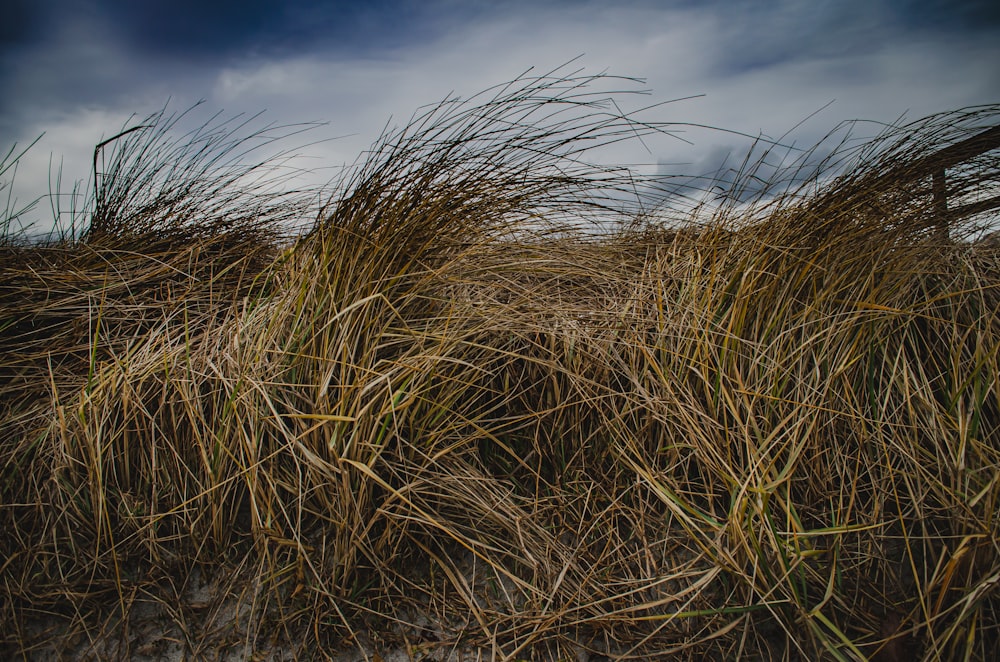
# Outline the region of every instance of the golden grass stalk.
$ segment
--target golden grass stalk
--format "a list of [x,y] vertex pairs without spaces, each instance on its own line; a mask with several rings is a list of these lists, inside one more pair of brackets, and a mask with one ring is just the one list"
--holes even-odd
[[[301,204],[237,188],[247,171],[228,169],[241,141],[211,137],[207,152],[172,142],[162,130],[130,133],[100,180],[85,233],[40,245],[5,241],[0,270],[0,501],[3,647],[13,654],[53,648],[99,650],[124,658],[136,653],[137,610],[159,604],[190,654],[233,644],[248,656],[284,639],[303,657],[369,639],[409,641],[414,653],[480,645],[507,659],[560,659],[584,650],[619,658],[718,659],[988,659],[997,646],[998,506],[1000,495],[1000,275],[996,245],[976,237],[977,219],[941,214],[932,179],[919,164],[997,120],[994,107],[930,117],[830,158],[847,169],[749,200],[736,188],[709,221],[668,230],[624,194],[636,188],[627,171],[587,165],[585,148],[664,128],[623,116],[592,89],[604,79],[554,74],[515,80],[467,101],[447,100],[380,139],[302,234],[289,242],[281,229],[309,213]],[[989,188],[998,171],[997,152],[985,152],[948,172],[952,196]],[[185,597],[200,578],[218,586],[211,608]],[[591,223],[626,213],[618,229]],[[49,625],[64,634],[46,641],[40,630]]]

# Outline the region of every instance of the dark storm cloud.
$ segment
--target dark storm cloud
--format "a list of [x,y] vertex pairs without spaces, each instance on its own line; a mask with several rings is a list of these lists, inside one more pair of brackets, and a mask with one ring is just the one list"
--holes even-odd
[[[503,17],[515,13],[577,11],[606,4],[595,0],[426,0],[420,3],[401,0],[336,1],[307,0],[8,0],[0,27],[0,57],[6,59],[15,47],[44,40],[47,27],[59,22],[77,22],[85,15],[107,26],[107,37],[115,40],[134,56],[208,63],[249,56],[282,56],[314,50],[362,55],[441,36],[448,28],[476,18]],[[714,13],[732,46],[719,64],[732,72],[769,66],[793,57],[834,54],[875,48],[887,37],[886,24],[893,24],[893,30],[982,31],[1000,27],[1000,3],[990,0],[813,0],[809,2],[781,0],[760,1],[626,0],[619,7]]]
[[46,26],[51,8],[31,0],[7,0],[0,14],[0,85],[4,77],[17,65],[18,53],[26,47],[43,40]]
[[7,143],[27,119],[68,105],[135,106],[137,97],[160,96],[161,100],[182,95],[196,99],[210,95],[212,84],[223,68],[303,56],[319,56],[343,61],[397,57],[416,45],[432,43],[469,20],[493,13],[508,14],[535,6],[525,0],[486,2],[455,0],[372,0],[362,1],[294,0],[10,0],[0,30],[0,139]]
[[[76,40],[111,40],[135,58],[195,62],[206,65],[239,58],[292,55],[317,49],[360,55],[433,37],[442,23],[441,2],[407,2],[403,0],[372,0],[364,2],[309,0],[79,0],[8,0],[0,26],[0,58],[7,62],[19,55],[20,48],[47,42],[57,49],[63,46],[52,37],[60,31],[74,32]],[[457,20],[477,9],[476,4],[464,10],[448,12]],[[102,27],[98,33],[93,31],[94,25]]]
[[816,0],[808,1],[788,0],[733,2],[718,0],[705,4],[704,9],[716,15],[725,44],[717,52],[714,70],[718,75],[739,76],[751,71],[773,67],[792,60],[830,60],[874,53],[890,48],[902,40],[932,36],[944,40],[961,41],[966,38],[981,38],[995,32],[1000,36],[1000,4],[993,0]]
[[900,21],[915,27],[937,30],[948,29],[972,32],[990,31],[1000,29],[1000,4],[994,0],[896,0],[890,3]]
[[794,59],[815,58],[829,59],[851,54],[870,52],[878,48],[880,41],[884,42],[887,23],[884,2],[831,2],[818,0],[814,2],[741,3],[732,8],[721,2],[714,5],[714,11],[719,12],[721,27],[727,41],[726,48],[718,49],[717,72],[723,75],[738,76],[750,71],[772,67]]
[[69,106],[135,106],[138,96],[160,96],[161,100],[182,95],[206,97],[221,67],[320,52],[351,58],[403,48],[414,40],[429,39],[437,25],[426,4],[386,0],[359,2],[232,0],[13,0],[0,24],[0,139],[18,135],[17,127],[41,112]]
[[0,23],[0,57],[4,57],[11,49],[21,44],[38,39],[43,20],[43,10],[39,5],[31,0],[7,0],[2,12],[3,19]]
[[189,0],[151,1],[141,2],[110,0],[102,6],[104,16],[132,51],[195,58],[238,52],[265,38],[269,31],[282,29],[282,5],[251,0],[203,2]]
[[224,0],[213,2],[194,0],[154,0],[142,2],[131,0],[106,0],[103,5],[108,20],[118,26],[119,34],[132,50],[155,56],[202,60],[247,55],[284,55],[318,48],[334,51],[365,52],[405,38],[418,38],[426,28],[426,5],[388,0],[365,2],[325,2],[318,0],[299,0],[284,2],[261,0]]

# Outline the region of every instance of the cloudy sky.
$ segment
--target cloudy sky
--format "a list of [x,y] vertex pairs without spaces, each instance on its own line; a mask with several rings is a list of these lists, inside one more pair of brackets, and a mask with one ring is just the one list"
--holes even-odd
[[[45,135],[20,163],[14,190],[21,203],[48,190],[50,159],[63,162],[64,181],[87,177],[94,144],[120,130],[131,115],[143,117],[164,107],[179,111],[202,99],[206,112],[257,113],[277,123],[326,121],[310,138],[325,141],[306,150],[315,178],[328,179],[376,138],[387,121],[404,122],[415,109],[452,93],[467,96],[533,68],[544,72],[577,57],[572,68],[641,78],[652,96],[634,99],[635,105],[704,95],[658,107],[647,120],[710,125],[746,134],[780,138],[807,147],[843,120],[861,119],[874,135],[879,125],[978,104],[1000,103],[1000,4],[992,0],[531,0],[370,0],[363,2],[308,0],[7,0],[0,29],[0,151]],[[748,146],[736,133],[688,131],[693,146],[671,138],[630,148],[613,156],[661,173],[707,171]]]

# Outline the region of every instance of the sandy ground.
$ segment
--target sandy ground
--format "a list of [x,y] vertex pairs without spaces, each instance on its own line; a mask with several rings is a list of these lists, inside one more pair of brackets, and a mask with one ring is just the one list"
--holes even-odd
[[[235,662],[249,660],[256,662],[288,662],[302,660],[328,660],[332,662],[481,662],[505,659],[502,653],[491,648],[462,643],[461,631],[471,623],[441,623],[428,613],[409,613],[406,625],[397,625],[388,632],[358,632],[356,641],[333,652],[309,650],[303,643],[308,637],[282,632],[266,633],[266,626],[251,619],[255,611],[246,587],[205,577],[196,568],[176,593],[177,599],[168,605],[162,598],[158,600],[135,598],[126,606],[127,619],[99,626],[88,622],[88,632],[72,634],[65,617],[40,617],[25,625],[25,633],[35,646],[23,656],[17,651],[8,652],[15,658],[33,661],[102,662],[109,660],[126,660],[138,662],[185,662],[192,661]],[[596,662],[609,657],[581,647],[565,662]],[[467,580],[475,582],[475,570],[466,568]]]

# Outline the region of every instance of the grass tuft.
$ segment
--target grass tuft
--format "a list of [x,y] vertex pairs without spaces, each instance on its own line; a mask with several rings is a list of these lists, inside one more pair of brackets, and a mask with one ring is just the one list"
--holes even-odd
[[666,226],[633,195],[643,186],[626,170],[593,165],[588,150],[667,129],[631,118],[595,88],[614,79],[557,73],[522,77],[467,100],[448,99],[382,136],[318,211],[303,197],[275,193],[244,158],[272,133],[216,120],[178,140],[171,137],[179,118],[158,114],[95,150],[95,189],[71,230],[39,243],[8,231],[0,247],[0,361],[0,649],[12,655],[129,657],[163,653],[148,637],[154,614],[188,655],[227,649],[263,655],[281,645],[300,658],[365,644],[370,652],[405,644],[414,656],[489,649],[501,659],[566,659],[582,653],[625,659],[990,659],[1000,640],[1000,266],[984,195],[995,194],[1000,151],[962,154],[939,180],[934,159],[997,122],[1000,108],[983,107],[929,117],[828,157],[840,174],[804,167],[764,193],[749,195],[766,159],[745,164],[726,198],[699,205],[683,225]]

